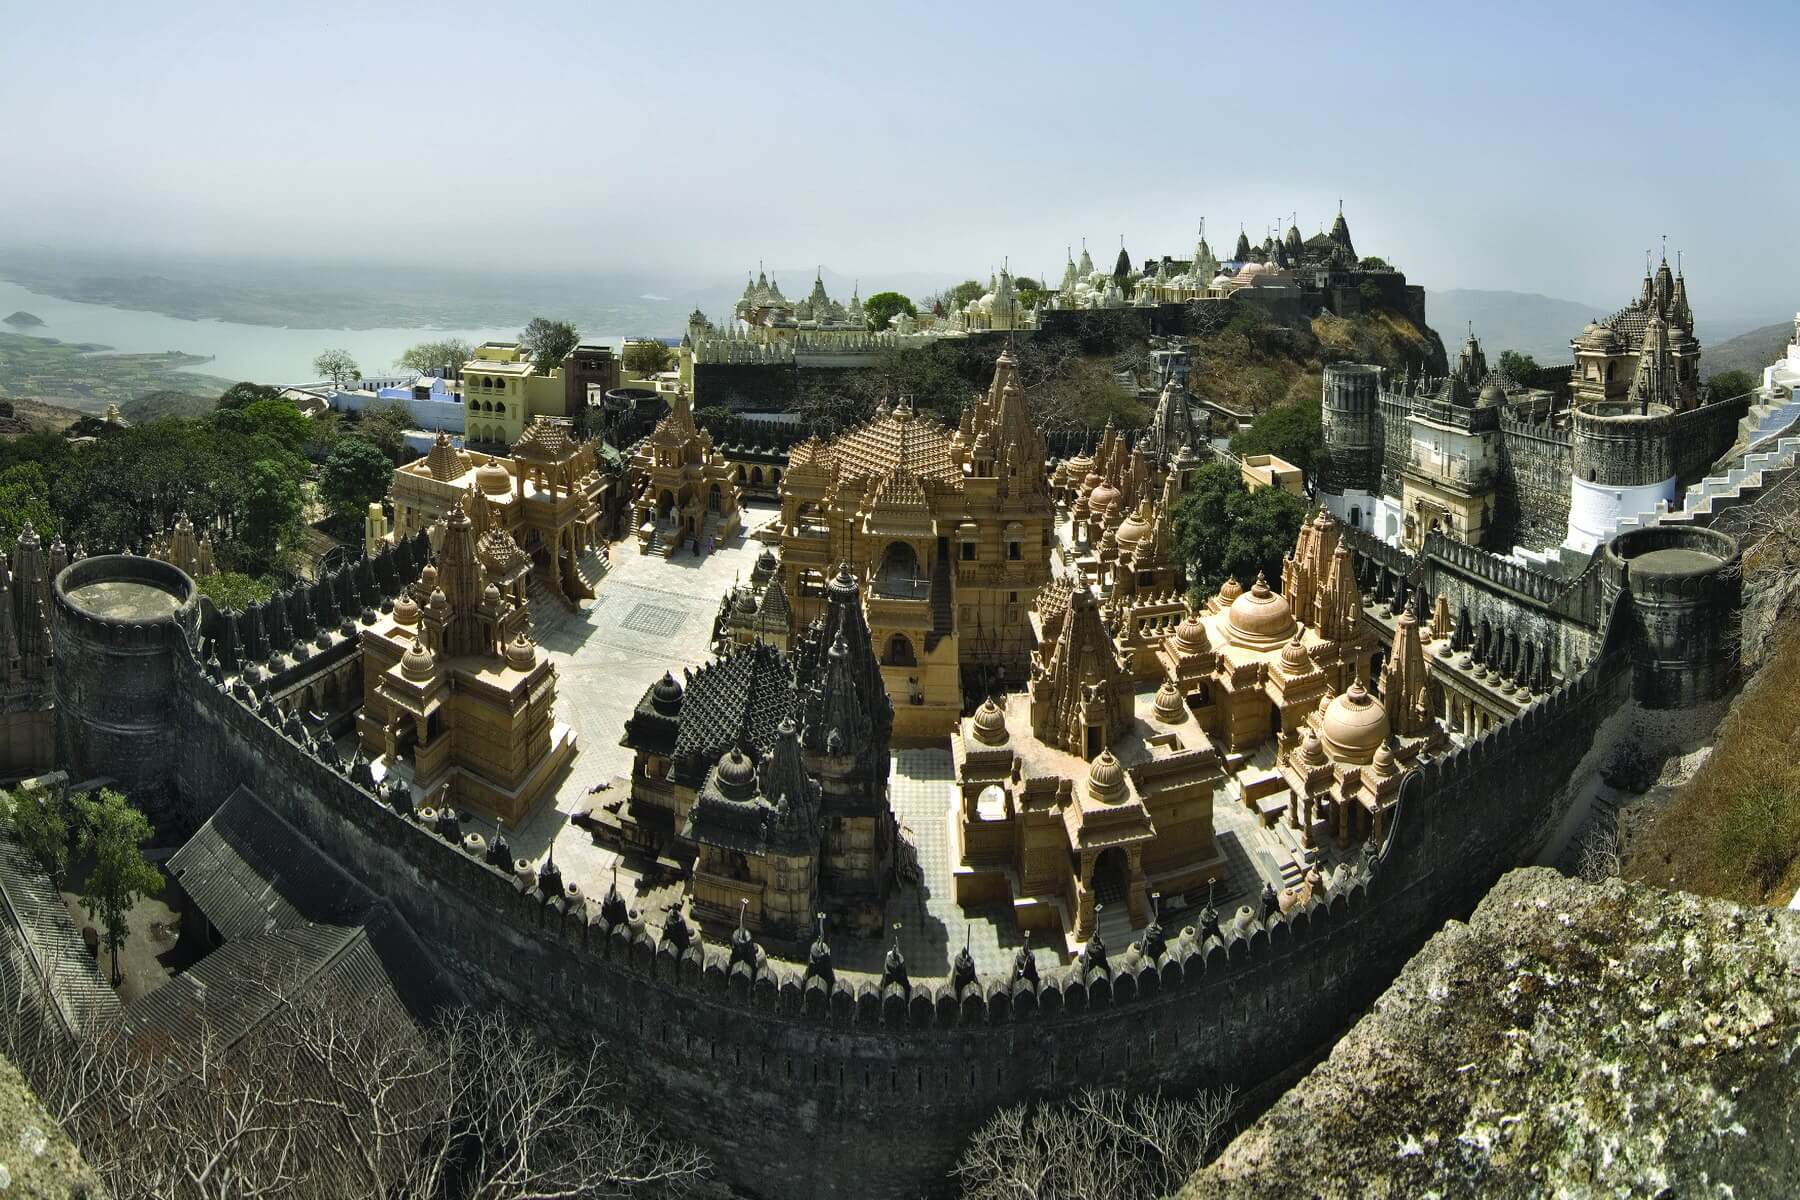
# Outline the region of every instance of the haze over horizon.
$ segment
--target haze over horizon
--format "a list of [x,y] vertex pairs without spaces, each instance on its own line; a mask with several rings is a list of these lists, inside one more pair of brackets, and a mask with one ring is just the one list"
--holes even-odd
[[568,2],[508,8],[454,2],[406,12],[387,5],[323,3],[290,10],[185,1],[78,22],[68,7],[13,11],[0,52],[0,98],[17,123],[1,151],[0,242],[91,251],[370,263],[451,262],[487,270],[605,272],[691,286],[756,267],[822,263],[841,276],[980,275],[1007,259],[1019,273],[1059,275],[1067,244],[1110,262],[1122,233],[1132,256],[1188,253],[1201,217],[1216,251],[1297,214],[1305,235],[1329,222],[1341,196],[1359,251],[1384,256],[1429,288],[1511,289],[1616,306],[1630,297],[1648,246],[1681,250],[1702,315],[1793,312],[1800,248],[1777,223],[1800,179],[1791,108],[1779,90],[1800,23],[1792,6],[1520,5],[1449,18],[1439,6],[1294,4],[1281,10],[1203,14],[1136,4],[813,9],[803,18],[740,5],[602,12]]

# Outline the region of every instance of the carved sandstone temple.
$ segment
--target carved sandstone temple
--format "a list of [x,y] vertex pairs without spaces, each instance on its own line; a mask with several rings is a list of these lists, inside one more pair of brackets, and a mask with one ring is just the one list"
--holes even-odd
[[574,732],[554,719],[556,670],[529,637],[529,612],[517,573],[509,579],[484,564],[474,522],[457,501],[445,519],[434,565],[425,567],[418,582],[395,601],[391,613],[362,628],[364,703],[356,721],[362,750],[445,807],[473,808],[505,824],[518,824],[576,749]]
[[1304,857],[1317,864],[1322,846],[1344,847],[1382,828],[1406,769],[1447,743],[1435,721],[1416,620],[1404,620],[1385,665],[1379,697],[1366,686],[1377,645],[1363,621],[1353,554],[1331,519],[1322,515],[1302,527],[1278,592],[1260,577],[1247,591],[1234,580],[1158,639],[1148,682],[1133,668],[1142,634],[1107,618],[1130,613],[1102,603],[1097,587],[1072,578],[1053,581],[1040,592],[1034,613],[1042,639],[1026,692],[992,698],[961,722],[952,743],[957,790],[953,883],[962,904],[1008,902],[1022,927],[1060,930],[1072,950],[1094,935],[1097,903],[1123,910],[1137,927],[1152,916],[1151,895],[1189,893],[1228,873],[1214,841],[1214,804],[1240,804],[1267,828],[1285,825]]
[[426,456],[396,469],[391,487],[396,540],[446,521],[453,509],[460,509],[473,524],[491,573],[502,558],[508,578],[519,581],[534,571],[553,593],[572,601],[592,597],[601,572],[605,538],[602,526],[611,483],[596,461],[597,441],[577,442],[567,424],[546,417],[533,420],[514,443],[510,457],[460,449],[441,431]]
[[632,461],[630,476],[634,482],[633,519],[639,551],[666,556],[684,544],[699,545],[722,542],[735,535],[741,523],[740,492],[731,466],[714,446],[710,434],[695,425],[689,395],[683,389],[673,396],[671,413],[662,419]]
[[913,741],[941,737],[957,725],[967,684],[1024,679],[1035,640],[1027,615],[1033,597],[1047,579],[1054,512],[1045,470],[1045,441],[1031,419],[1010,349],[999,356],[989,391],[968,407],[955,431],[914,412],[908,399],[880,408],[873,419],[827,442],[811,439],[795,447],[781,485],[781,559],[796,625],[813,620],[825,606],[829,581],[842,564],[859,583],[884,685],[895,709],[895,736]]

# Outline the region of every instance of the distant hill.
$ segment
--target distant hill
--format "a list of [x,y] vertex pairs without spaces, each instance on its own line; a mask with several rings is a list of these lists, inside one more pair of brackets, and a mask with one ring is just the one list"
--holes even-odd
[[1758,328],[1717,344],[1702,348],[1701,375],[1707,378],[1727,370],[1745,370],[1760,380],[1762,369],[1784,356],[1786,347],[1796,334],[1792,320]]
[[41,327],[45,322],[34,314],[20,310],[14,312],[2,319],[4,323],[19,328],[28,328]]
[[1529,293],[1464,289],[1427,292],[1427,318],[1432,328],[1439,332],[1453,356],[1471,325],[1492,363],[1502,350],[1526,352],[1545,365],[1570,361],[1569,342],[1591,321],[1615,311],[1618,305],[1605,306]]

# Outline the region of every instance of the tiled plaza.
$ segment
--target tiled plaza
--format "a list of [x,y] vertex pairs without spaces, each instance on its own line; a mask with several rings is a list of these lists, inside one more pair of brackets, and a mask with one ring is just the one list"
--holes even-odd
[[[763,547],[753,533],[778,514],[774,504],[747,503],[743,532],[705,558],[641,556],[631,540],[613,544],[610,571],[600,580],[595,598],[574,611],[537,592],[532,609],[535,638],[558,667],[557,718],[577,732],[577,753],[554,790],[520,828],[507,832],[513,855],[537,863],[551,850],[564,876],[596,899],[606,892],[618,868],[618,885],[654,928],[661,925],[664,908],[681,895],[679,882],[639,880],[571,818],[617,793],[611,789],[630,775],[631,753],[618,744],[626,721],[645,690],[665,672],[698,667],[710,657],[711,631],[723,594],[746,578]],[[954,802],[951,754],[946,748],[895,750],[890,797],[900,829],[900,883],[891,893],[882,930],[833,930],[833,953],[840,966],[877,972],[896,932],[910,971],[921,976],[945,974],[965,943],[984,977],[1008,971],[1023,940],[1007,905],[964,909],[951,896],[950,816]],[[1264,880],[1283,881],[1283,848],[1223,786],[1215,810],[1216,837],[1226,876],[1214,899],[1223,914],[1257,899]],[[1100,931],[1110,947],[1121,950],[1132,934],[1123,910],[1103,913]],[[1040,936],[1032,946],[1039,965],[1046,968],[1067,958],[1062,946]],[[1174,929],[1198,918],[1171,897],[1163,924]]]

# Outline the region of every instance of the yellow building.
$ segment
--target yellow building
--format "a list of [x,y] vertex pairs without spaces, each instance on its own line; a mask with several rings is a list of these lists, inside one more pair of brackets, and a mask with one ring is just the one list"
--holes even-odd
[[1305,496],[1303,470],[1277,456],[1265,454],[1248,456],[1241,461],[1241,477],[1247,489],[1253,490],[1260,487],[1276,487],[1304,500]]
[[363,750],[442,805],[472,808],[510,825],[520,821],[576,750],[574,733],[554,720],[556,674],[548,658],[530,641],[528,604],[508,590],[482,560],[474,523],[458,502],[448,514],[434,564],[426,567],[418,582],[395,602],[392,613],[362,631],[364,704],[356,720]]
[[1054,514],[1045,468],[1045,442],[1030,417],[1010,349],[1000,355],[989,391],[966,410],[955,431],[914,412],[906,397],[828,443],[813,438],[795,447],[781,485],[782,560],[795,627],[809,623],[823,610],[829,580],[843,563],[863,588],[866,615],[895,714],[895,738],[917,741],[942,737],[955,727],[963,707],[966,680],[980,690],[1025,676],[1035,638],[1027,618],[1032,597],[1048,577]]
[[468,441],[510,446],[538,416],[565,419],[585,434],[589,391],[595,389],[602,393],[619,385],[620,365],[609,346],[582,343],[572,349],[559,366],[542,373],[519,342],[485,342],[463,366],[462,390],[465,409],[465,435]]

